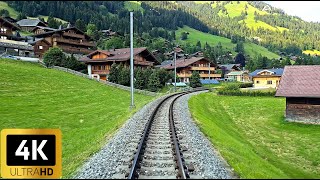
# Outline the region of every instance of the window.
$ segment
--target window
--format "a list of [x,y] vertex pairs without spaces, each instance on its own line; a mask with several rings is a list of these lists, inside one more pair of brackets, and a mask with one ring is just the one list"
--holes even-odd
[[39,49],[42,50],[43,48],[43,46],[39,45]]
[[5,36],[1,36],[1,39],[7,39],[7,37]]
[[268,80],[267,83],[268,84],[272,84],[272,80]]
[[1,28],[1,33],[6,33],[7,29],[5,28]]
[[261,81],[256,81],[256,84],[259,84],[260,82]]

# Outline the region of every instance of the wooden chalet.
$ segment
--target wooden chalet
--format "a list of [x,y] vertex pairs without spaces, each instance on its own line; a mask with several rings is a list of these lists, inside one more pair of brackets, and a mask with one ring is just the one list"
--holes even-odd
[[229,74],[231,72],[237,71],[241,71],[241,64],[221,64],[223,65],[218,65],[218,68],[220,68],[222,72],[223,77],[226,78],[227,78],[227,74]]
[[19,27],[13,23],[7,20],[9,19],[1,17],[0,18],[0,39],[4,39],[7,40],[5,39],[11,40],[13,37],[15,33],[15,31],[20,30],[20,27]]
[[[87,64],[88,68],[88,74],[96,78],[104,80],[108,80],[108,76],[110,71],[111,66],[113,63],[122,64],[127,67],[131,66],[130,65],[130,48],[123,48],[123,49],[101,50],[97,50],[80,59],[79,61],[84,62]],[[155,56],[151,53],[149,51],[147,48],[143,47],[144,48],[134,48],[134,53],[133,51],[134,59],[134,67],[140,67],[145,68],[160,64]]]
[[[177,74],[178,78],[180,78],[180,82],[190,82],[190,78],[192,74],[193,71],[198,71],[200,75],[201,79],[217,79],[221,78],[221,74],[218,74],[214,71],[216,71],[216,65],[212,63],[210,63],[210,68],[209,66],[209,62],[210,62],[207,58],[203,57],[190,57],[192,58],[184,59],[186,58],[181,58],[176,60],[176,64]],[[174,61],[171,61],[171,63],[165,64],[159,68],[163,68],[167,70],[174,70]],[[209,69],[210,71],[210,76],[209,73]]]
[[40,26],[47,27],[47,24],[38,19],[23,19],[21,20],[16,22],[21,28],[22,30],[31,32],[36,26]]
[[[38,38],[42,38],[49,42],[51,47],[55,47],[56,46],[60,48],[65,52],[67,53],[80,54],[88,54],[92,52],[96,49],[95,45],[90,37],[86,34],[80,30],[75,27],[68,27],[70,28],[66,28],[49,31],[45,32],[46,33],[35,34],[34,37]],[[37,31],[42,28],[38,28],[40,29],[35,29],[33,30]],[[41,54],[41,52],[36,52],[37,54]],[[43,27],[42,30],[44,30]]]
[[37,26],[35,27],[31,30],[34,34],[41,34],[52,31],[54,31],[58,30],[53,28],[41,26]]
[[320,65],[309,65],[307,66],[285,66],[283,75],[278,89],[275,96],[278,97],[286,97],[286,107],[285,116],[287,121],[291,121],[298,122],[316,124],[320,124]]

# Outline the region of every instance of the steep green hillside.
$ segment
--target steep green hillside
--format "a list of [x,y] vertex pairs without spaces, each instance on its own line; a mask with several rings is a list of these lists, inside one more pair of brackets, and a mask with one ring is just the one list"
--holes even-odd
[[125,9],[129,10],[130,11],[139,11],[144,12],[144,10],[141,6],[141,2],[137,1],[125,1],[124,4]]
[[11,17],[16,18],[17,18],[18,14],[19,13],[12,8],[13,7],[8,6],[8,4],[6,2],[0,1],[0,9],[4,9],[8,11]]
[[[63,149],[62,157],[63,163],[63,177],[71,177],[71,175],[88,157],[101,148],[102,145],[106,143],[106,138],[110,137],[133,113],[129,108],[130,102],[130,92],[107,86],[98,82],[53,69],[47,69],[37,64],[12,60],[0,59],[0,129],[15,128],[56,128],[61,129],[62,133]],[[154,98],[152,97],[139,94],[135,94],[136,111]]]
[[[182,27],[184,28],[179,28],[176,32],[176,34],[178,42],[183,43],[188,42],[195,45],[199,40],[203,46],[204,45],[206,41],[208,44],[212,46],[216,46],[220,42],[223,47],[224,48],[230,51],[234,54],[236,54],[234,50],[234,48],[236,45],[232,43],[230,39],[219,36],[217,36],[199,31],[191,28],[187,26]],[[251,57],[255,57],[259,54],[260,54],[269,58],[270,59],[274,58],[278,58],[280,57],[276,54],[269,51],[265,48],[263,47],[250,42],[245,42],[244,45],[245,53],[251,56]],[[183,32],[189,32],[188,39],[184,41],[181,40],[181,33]]]

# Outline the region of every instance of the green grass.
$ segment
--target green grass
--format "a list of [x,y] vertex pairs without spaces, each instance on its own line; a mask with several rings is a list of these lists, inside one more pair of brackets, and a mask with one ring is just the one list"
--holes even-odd
[[316,50],[307,50],[303,51],[304,54],[317,55],[319,56],[320,55],[320,51]]
[[154,98],[150,96],[135,94],[135,101],[136,109],[130,112],[130,92],[107,86],[98,82],[53,69],[47,69],[36,64],[25,62],[10,60],[0,59],[0,129],[13,128],[53,128],[61,129],[62,133],[63,148],[63,177],[71,177],[73,172],[90,156],[101,148],[105,144],[107,140],[132,114]]
[[24,36],[28,36],[33,35],[33,33],[26,31],[20,31],[20,33],[19,31],[20,35]]
[[285,102],[285,98],[263,97],[244,97],[218,96],[213,93],[206,93],[191,97],[189,105],[192,115],[202,131],[241,178],[320,178],[320,126],[291,123],[284,121]]
[[[176,32],[176,37],[178,42],[180,43],[184,43],[188,42],[194,45],[199,41],[201,42],[202,46],[204,46],[206,42],[211,46],[217,46],[219,42],[220,42],[224,49],[228,50],[232,52],[235,57],[236,53],[234,50],[234,48],[236,45],[231,42],[231,39],[202,32],[194,29],[187,26],[182,27],[184,28],[179,28]],[[270,59],[274,58],[278,58],[281,57],[274,53],[269,51],[265,48],[263,47],[250,42],[245,42],[244,45],[245,53],[249,55],[251,56],[249,57],[255,57],[259,54],[260,54],[269,58]],[[181,37],[181,33],[184,32],[189,32],[188,39],[184,41],[180,39]]]
[[8,6],[7,2],[0,1],[0,9],[3,9],[8,10],[10,17],[15,18],[17,18],[19,13],[9,6]]
[[143,14],[144,10],[141,6],[141,2],[139,1],[125,1],[124,4],[125,9],[127,9],[129,11],[141,11]]

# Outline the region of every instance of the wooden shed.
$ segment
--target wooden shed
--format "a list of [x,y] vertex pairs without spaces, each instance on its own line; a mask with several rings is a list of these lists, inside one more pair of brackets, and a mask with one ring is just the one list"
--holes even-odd
[[311,65],[305,66],[286,66],[279,86],[276,93],[276,97],[286,97],[286,110],[285,112],[286,120],[290,121],[306,123],[315,124],[320,124],[320,65]]

